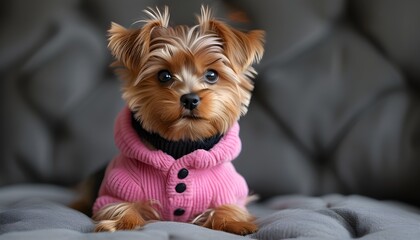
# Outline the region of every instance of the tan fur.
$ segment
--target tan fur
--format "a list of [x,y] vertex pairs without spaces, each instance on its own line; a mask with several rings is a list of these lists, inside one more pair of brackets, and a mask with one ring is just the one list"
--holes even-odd
[[92,217],[95,222],[96,220],[95,231],[98,232],[105,231],[109,231],[113,232],[119,230],[130,230],[139,228],[145,225],[147,222],[155,220],[160,220],[159,214],[154,207],[155,203],[151,202],[126,203],[122,203],[112,204],[107,206],[102,209]]
[[241,235],[246,235],[254,232],[258,229],[257,225],[252,222],[256,219],[244,209],[234,205],[222,205],[214,209],[210,209],[197,217],[191,222],[194,224],[209,228],[216,230],[220,230]]
[[[124,81],[123,96],[131,110],[134,111],[146,130],[156,132],[168,140],[198,140],[226,132],[240,116],[246,114],[253,87],[252,79],[256,73],[251,65],[261,59],[263,52],[263,31],[256,30],[248,33],[244,33],[234,29],[222,22],[212,18],[210,10],[203,7],[201,15],[198,19],[199,24],[192,27],[183,26],[171,27],[167,26],[169,15],[167,8],[162,12],[149,9],[147,12],[151,18],[143,21],[145,25],[139,29],[128,29],[113,23],[109,32],[109,47],[116,60],[113,66],[119,66],[118,72]],[[190,92],[196,92],[205,104],[201,104],[195,111],[194,115],[199,117],[193,120],[183,118],[183,111],[179,101],[180,96]],[[175,79],[170,85],[163,85],[156,79],[157,71],[168,68],[174,75]],[[217,84],[211,85],[204,82],[202,78],[204,73],[208,69],[217,70],[220,79]]]
[[[210,9],[202,6],[201,15],[197,17],[198,24],[192,27],[182,26],[168,27],[169,17],[168,7],[162,11],[150,9],[146,11],[150,18],[142,21],[144,25],[137,29],[127,29],[113,22],[109,34],[109,48],[116,60],[113,65],[123,81],[123,97],[146,131],[157,133],[167,140],[201,140],[219,134],[225,134],[239,118],[247,112],[253,88],[253,79],[257,73],[251,65],[260,61],[263,54],[264,31],[256,30],[245,33],[232,28],[223,22],[213,18]],[[136,203],[122,203],[107,207],[99,211],[94,217],[97,222],[96,231],[113,231],[121,229],[134,229],[144,225],[147,221],[160,219],[152,204]],[[193,223],[207,227],[239,234],[247,234],[257,230],[253,217],[245,210],[233,205],[225,205],[206,212],[199,216]],[[180,102],[181,95],[196,93],[200,99],[200,104],[192,110],[184,108]],[[160,70],[168,70],[174,79],[166,83],[159,82],[157,76]],[[213,84],[205,81],[204,74],[209,70],[217,71],[219,77],[217,82]]]

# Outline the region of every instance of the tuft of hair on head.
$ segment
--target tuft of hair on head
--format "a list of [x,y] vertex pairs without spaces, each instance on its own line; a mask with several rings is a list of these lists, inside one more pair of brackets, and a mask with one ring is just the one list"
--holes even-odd
[[149,7],[142,12],[145,12],[149,17],[149,19],[143,20],[138,21],[134,23],[142,22],[147,24],[148,23],[151,21],[157,21],[161,24],[158,24],[163,27],[168,27],[170,16],[168,6],[164,6],[163,12],[160,11],[158,7],[154,8]]
[[143,58],[149,51],[150,42],[152,38],[153,30],[157,28],[167,28],[169,22],[170,16],[168,7],[166,5],[162,11],[157,8],[149,8],[143,11],[150,17],[136,22],[134,23],[144,23],[141,29],[127,29],[120,25],[113,22],[111,23],[111,27],[108,32],[109,39],[108,47],[116,60],[115,65],[123,66],[129,70],[137,70],[143,63]]
[[[108,32],[109,38],[109,42],[108,46],[116,60],[113,66],[122,66],[132,72],[137,72],[147,59],[144,56],[149,53],[151,40],[153,39],[153,32],[160,30],[164,30],[168,28],[170,16],[168,7],[166,5],[162,11],[158,8],[149,8],[144,11],[149,18],[135,22],[136,23],[145,23],[140,29],[127,29],[113,22]],[[200,34],[214,34],[221,38],[225,55],[226,55],[233,70],[238,74],[243,74],[252,76],[255,72],[251,66],[261,60],[264,51],[264,47],[263,49],[265,32],[261,30],[254,30],[247,32],[243,32],[233,28],[227,24],[214,18],[210,7],[201,5],[201,14],[197,17]]]
[[240,31],[231,27],[227,24],[214,18],[212,12],[208,6],[201,5],[201,15],[197,17],[201,33],[212,32],[218,35],[222,39],[224,51],[227,57],[230,61],[235,72],[240,73],[248,72],[249,71],[254,72],[252,68],[250,69],[251,65],[260,61],[264,52],[264,42],[265,32],[262,30],[254,30],[247,32]]

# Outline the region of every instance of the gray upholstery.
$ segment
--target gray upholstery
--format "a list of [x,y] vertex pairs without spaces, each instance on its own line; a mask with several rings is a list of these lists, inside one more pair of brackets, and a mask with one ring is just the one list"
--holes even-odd
[[16,203],[8,204],[6,209],[0,212],[0,240],[23,239],[39,240],[48,239],[99,239],[103,240],[114,239],[160,239],[164,240],[169,239],[181,240],[210,239],[240,240],[253,239],[290,239],[294,238],[309,239],[374,239],[417,239],[420,235],[420,211],[407,206],[390,202],[379,202],[365,197],[353,196],[328,195],[321,198],[288,195],[275,198],[264,204],[252,205],[248,208],[258,217],[257,223],[261,226],[258,232],[244,237],[208,229],[185,223],[165,222],[153,222],[136,231],[131,232],[123,231],[112,233],[92,233],[93,223],[84,215],[76,211],[50,201],[35,199],[24,200]]
[[[117,152],[113,140],[113,121],[124,104],[120,97],[119,82],[108,66],[112,59],[106,48],[106,32],[112,20],[128,27],[143,16],[142,9],[148,6],[168,4],[171,9],[171,18],[174,23],[192,24],[202,2],[216,8],[217,16],[226,18],[231,10],[238,8],[247,12],[250,23],[231,23],[244,28],[258,28],[266,30],[266,50],[263,60],[257,67],[259,73],[253,98],[247,115],[240,121],[243,146],[242,154],[234,163],[247,180],[251,190],[265,199],[281,195],[296,194],[318,196],[334,193],[346,195],[355,194],[371,198],[365,208],[361,205],[355,206],[357,214],[366,214],[361,209],[384,209],[382,205],[378,208],[371,208],[371,203],[382,204],[372,199],[400,201],[416,207],[420,206],[420,154],[419,134],[420,130],[420,2],[408,0],[395,1],[387,0],[295,0],[273,1],[231,0],[221,1],[176,1],[44,0],[32,1],[15,0],[0,2],[0,93],[1,131],[0,159],[0,209],[22,198],[42,195],[26,190],[33,184],[50,184],[55,200],[62,203],[56,188],[68,189],[111,160]],[[407,223],[405,227],[418,226],[418,217],[413,217],[415,223]],[[264,228],[256,236],[264,238]],[[413,211],[393,206],[400,211]]]
[[[407,62],[420,68],[420,56],[407,47],[398,47],[403,41],[412,42],[405,36],[420,39],[420,20],[414,11],[401,12],[407,8],[403,1],[396,4],[376,4],[373,0],[372,5],[388,6],[381,15],[365,1],[333,1],[276,1],[276,8],[269,4],[250,6],[250,11],[261,14],[256,23],[267,27],[267,53],[260,69],[260,75],[256,82],[256,90],[248,116],[241,122],[244,145],[241,161],[237,162],[239,170],[245,174],[250,185],[264,195],[295,193],[313,194],[317,195],[331,192],[356,193],[381,198],[404,199],[420,204],[420,193],[413,190],[420,180],[418,155],[420,150],[416,141],[419,123],[418,93],[405,70]],[[390,27],[390,16],[395,7],[397,12],[412,20],[408,25],[403,21],[397,26],[399,17],[395,16]],[[398,28],[400,44],[386,46],[389,36],[396,39],[393,30]],[[390,52],[397,52],[404,61],[391,56]],[[370,9],[374,18],[365,12]],[[272,20],[279,23],[269,25]],[[262,17],[265,12],[270,18]],[[420,41],[412,41],[414,46]],[[277,176],[270,178],[258,176]]]

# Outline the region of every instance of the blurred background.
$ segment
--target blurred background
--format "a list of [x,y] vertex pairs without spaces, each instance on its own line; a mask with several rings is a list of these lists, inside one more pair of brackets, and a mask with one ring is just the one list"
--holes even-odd
[[107,49],[107,30],[112,20],[126,27],[145,16],[141,11],[147,7],[169,5],[172,24],[195,24],[195,14],[199,13],[201,3],[213,7],[216,16],[242,29],[262,29],[266,31],[266,50],[261,64],[255,66],[259,73],[255,81],[256,87],[248,114],[240,120],[243,149],[241,156],[234,162],[239,172],[245,176],[252,192],[264,198],[285,194],[322,195],[332,193],[365,195],[379,199],[393,199],[420,205],[420,137],[420,2],[413,0],[286,0],[270,1],[236,0],[216,1],[179,0],[175,1],[107,0],[39,0],[35,1],[3,0],[0,4],[0,107],[1,115],[0,184],[3,188],[23,185],[45,184],[67,188],[73,186],[109,162],[117,152],[113,140],[113,125],[115,117],[124,104],[121,99],[118,80],[109,67],[112,59]]

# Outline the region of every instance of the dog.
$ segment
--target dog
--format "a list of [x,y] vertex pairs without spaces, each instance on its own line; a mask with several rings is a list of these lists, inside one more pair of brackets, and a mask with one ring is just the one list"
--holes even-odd
[[254,217],[248,212],[245,206],[248,200],[248,187],[243,177],[237,173],[231,162],[239,155],[241,147],[238,121],[247,111],[254,85],[252,79],[257,75],[252,65],[261,61],[264,50],[264,30],[242,32],[213,17],[210,8],[202,6],[201,15],[197,16],[198,24],[194,26],[169,26],[169,11],[167,6],[162,10],[149,8],[144,11],[148,16],[140,28],[127,29],[113,22],[109,31],[109,48],[115,59],[113,66],[123,82],[122,93],[127,106],[118,115],[115,127],[115,142],[121,153],[108,165],[98,196],[93,207],[93,219],[96,223],[95,232],[137,229],[149,222],[158,220],[188,222],[213,229],[244,235],[255,232],[257,228]]

